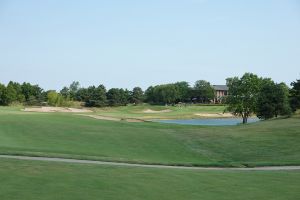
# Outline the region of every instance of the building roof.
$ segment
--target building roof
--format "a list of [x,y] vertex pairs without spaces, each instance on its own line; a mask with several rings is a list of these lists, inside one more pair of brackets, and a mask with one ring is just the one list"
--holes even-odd
[[215,90],[219,90],[228,91],[228,87],[225,85],[213,85],[213,87]]

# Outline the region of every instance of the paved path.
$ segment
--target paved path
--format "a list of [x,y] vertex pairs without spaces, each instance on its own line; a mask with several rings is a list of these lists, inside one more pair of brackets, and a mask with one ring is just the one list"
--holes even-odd
[[269,171],[290,170],[300,170],[300,166],[269,166],[265,167],[243,168],[237,168],[215,167],[192,167],[182,166],[160,165],[156,165],[140,164],[136,164],[117,162],[102,161],[84,160],[72,159],[58,158],[38,157],[24,156],[4,155],[0,155],[0,158],[14,159],[23,160],[44,161],[56,162],[75,163],[86,164],[105,165],[116,166],[137,167],[149,168],[170,169],[178,169],[199,170],[229,170],[234,171],[232,170],[239,171]]

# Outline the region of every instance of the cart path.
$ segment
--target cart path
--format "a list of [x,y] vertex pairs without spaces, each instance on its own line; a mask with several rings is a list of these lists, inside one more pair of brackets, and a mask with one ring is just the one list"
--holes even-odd
[[149,168],[170,169],[176,169],[197,170],[218,170],[239,171],[269,171],[290,170],[300,170],[300,166],[267,166],[263,167],[243,168],[239,168],[217,167],[194,167],[182,166],[162,165],[140,164],[127,163],[121,162],[100,161],[88,160],[84,160],[74,159],[62,158],[40,157],[26,156],[4,155],[0,155],[0,158],[13,159],[21,160],[42,161],[55,162],[74,163],[85,164],[106,165],[115,166],[136,167]]

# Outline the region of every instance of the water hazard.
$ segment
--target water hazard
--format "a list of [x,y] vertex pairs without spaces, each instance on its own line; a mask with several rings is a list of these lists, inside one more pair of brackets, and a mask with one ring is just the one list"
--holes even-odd
[[[214,126],[218,126],[237,125],[242,123],[242,119],[240,118],[211,118],[209,119],[185,119],[167,120],[155,120],[156,122],[165,123],[177,124],[190,125],[197,125]],[[248,123],[253,123],[259,121],[259,119],[257,118],[249,118],[248,121]]]

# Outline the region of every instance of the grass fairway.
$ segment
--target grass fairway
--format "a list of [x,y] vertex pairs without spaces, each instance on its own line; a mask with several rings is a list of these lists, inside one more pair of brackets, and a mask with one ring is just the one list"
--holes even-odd
[[[193,118],[197,117],[196,113],[197,114],[202,113],[223,113],[225,107],[221,105],[198,106],[184,106],[180,107],[174,106],[160,106],[154,105],[156,106],[146,104],[144,105],[138,105],[136,106],[132,105],[117,107],[94,108],[95,114],[106,116],[121,118],[126,118],[149,119],[164,119]],[[147,113],[147,110],[154,111],[153,113]]]
[[64,157],[144,163],[183,165],[226,166],[239,166],[244,165],[248,166],[271,165],[300,165],[300,121],[298,116],[289,119],[273,120],[244,126],[218,127],[210,127],[171,125],[155,123],[134,123],[105,121],[72,114],[52,113],[25,113],[16,108],[1,108],[0,117],[0,153],[5,154],[34,155]]
[[57,163],[34,161],[25,161],[0,159],[0,200],[17,200],[21,199],[40,200],[50,200],[54,199],[69,200],[89,199],[118,200],[118,199],[169,200],[174,199],[181,200],[237,200],[254,199],[295,200],[299,198],[300,194],[300,171],[260,171],[256,172],[218,171],[170,170],[119,167],[87,165],[83,164],[73,164]]

